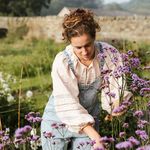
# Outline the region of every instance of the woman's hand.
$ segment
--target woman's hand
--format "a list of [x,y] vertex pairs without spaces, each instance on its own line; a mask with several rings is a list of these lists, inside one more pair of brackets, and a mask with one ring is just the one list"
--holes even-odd
[[124,110],[121,112],[109,114],[105,117],[105,120],[108,121],[112,121],[113,117],[118,117],[124,114],[127,110]]
[[93,150],[105,150],[105,148],[103,144],[104,143],[102,143],[99,141],[97,141],[93,146]]
[[86,133],[93,142],[94,140],[95,144],[93,146],[93,150],[105,150],[104,146],[102,142],[100,142],[100,138],[101,138],[98,132],[89,124],[82,129],[84,133]]

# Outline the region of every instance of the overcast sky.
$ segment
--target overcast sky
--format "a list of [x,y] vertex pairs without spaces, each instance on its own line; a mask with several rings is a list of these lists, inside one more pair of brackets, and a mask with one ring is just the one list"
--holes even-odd
[[104,0],[105,3],[117,2],[118,3],[127,2],[131,0]]

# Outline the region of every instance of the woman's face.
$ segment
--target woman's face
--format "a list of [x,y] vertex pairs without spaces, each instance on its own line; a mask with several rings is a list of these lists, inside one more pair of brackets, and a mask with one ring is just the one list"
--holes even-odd
[[76,37],[72,37],[71,40],[71,45],[73,46],[74,50],[74,52],[80,60],[81,61],[89,61],[93,59],[94,57],[95,52],[94,43],[94,39],[92,38],[91,37],[89,34],[83,34],[83,35]]

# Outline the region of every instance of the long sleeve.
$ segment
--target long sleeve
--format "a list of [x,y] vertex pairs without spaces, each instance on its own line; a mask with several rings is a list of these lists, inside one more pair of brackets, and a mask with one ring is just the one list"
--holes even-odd
[[[125,77],[124,75],[120,75],[119,77],[118,69],[123,66],[123,64],[120,53],[112,46],[105,43],[103,45],[104,52],[103,54],[105,58],[104,61],[105,62],[103,68],[103,72],[104,70],[105,74],[103,77],[103,82],[105,85],[103,89],[102,87],[101,96],[102,108],[108,112],[110,114],[114,108],[118,107],[120,102],[119,100],[122,94],[122,98],[127,100],[131,98],[132,94],[131,92],[127,91],[125,79]],[[120,91],[124,91],[123,93]],[[120,89],[125,88],[122,90]]]
[[89,123],[93,124],[94,122],[94,120],[92,116],[88,114],[87,110],[79,103],[79,97],[78,99],[79,92],[77,79],[73,72],[71,70],[69,66],[66,58],[64,57],[62,52],[58,54],[55,59],[52,68],[52,74],[51,72],[53,83],[53,92],[55,109],[57,114],[61,121],[67,125],[69,130],[73,132],[79,133],[83,126],[84,126]]

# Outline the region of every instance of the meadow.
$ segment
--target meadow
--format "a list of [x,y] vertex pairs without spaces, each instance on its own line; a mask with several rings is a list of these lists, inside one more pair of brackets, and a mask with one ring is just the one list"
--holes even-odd
[[[52,85],[51,76],[50,77],[52,63],[56,54],[65,48],[66,43],[57,43],[52,40],[33,39],[29,40],[24,40],[14,34],[12,34],[7,37],[0,40],[0,81],[0,131],[4,131],[0,133],[0,149],[14,149],[6,144],[13,138],[11,138],[3,141],[2,136],[10,135],[8,137],[13,137],[15,130],[24,126],[27,124],[34,125],[34,128],[37,128],[36,135],[40,135],[39,134],[40,121],[29,121],[27,116],[25,120],[24,116],[31,112],[39,112],[41,115],[32,113],[29,116],[41,117],[45,106],[51,93],[52,89]],[[149,100],[149,96],[146,95],[146,97],[134,93],[135,96],[134,101],[134,105],[124,117],[120,118],[116,118],[111,121],[104,121],[100,128],[101,129],[101,133],[104,137],[104,135],[111,136],[120,142],[126,139],[131,136],[135,135],[134,131],[137,129],[136,124],[137,118],[133,119],[132,111],[139,110],[137,111],[144,110],[144,118],[147,122],[143,126],[140,131],[146,130],[145,134],[149,137],[138,138],[140,144],[135,144],[133,148],[129,146],[125,149],[135,149],[138,147],[150,144],[150,120],[149,116],[150,107]],[[124,53],[130,50],[134,51],[134,56],[140,58],[141,64],[140,69],[134,68],[133,71],[139,76],[143,79],[147,81],[150,79],[150,72],[149,68],[150,64],[150,43],[147,41],[131,41],[120,39],[101,39],[113,45],[119,50]],[[16,142],[16,147],[18,146],[18,149],[40,149],[40,147],[36,142],[36,146],[32,147],[28,146],[21,146],[17,145],[17,144],[24,145],[23,143]],[[121,126],[122,126],[122,121],[126,121],[132,128],[122,131]],[[105,120],[106,112],[102,111],[101,113],[100,120]],[[120,148],[115,148],[114,143],[108,148],[111,150]],[[118,138],[117,137],[121,131],[123,132],[122,137]],[[129,122],[131,118],[133,122]],[[80,149],[84,149],[84,147],[80,147]],[[39,143],[39,136],[37,140]],[[27,130],[31,132],[31,129]],[[149,106],[147,107],[148,102]]]

